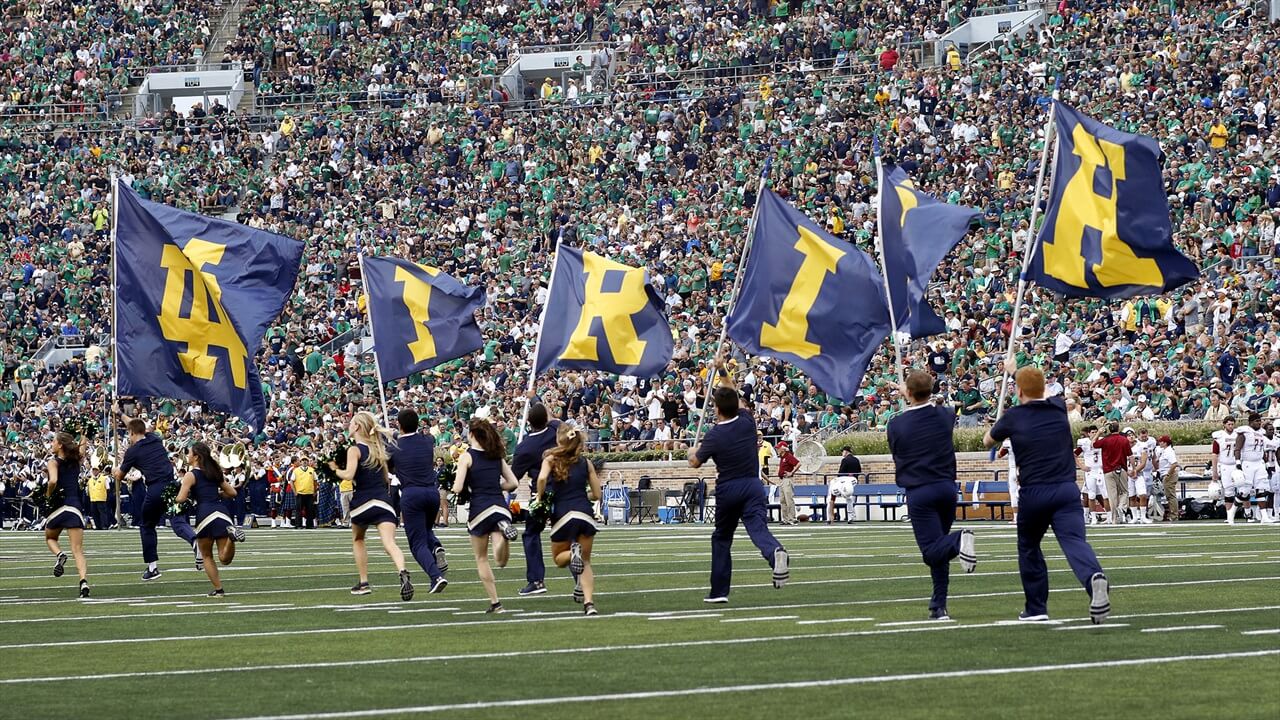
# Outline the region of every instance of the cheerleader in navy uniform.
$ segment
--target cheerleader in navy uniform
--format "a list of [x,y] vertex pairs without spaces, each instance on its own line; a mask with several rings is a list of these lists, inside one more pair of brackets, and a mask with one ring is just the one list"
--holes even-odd
[[[196,542],[205,561],[202,566],[214,589],[208,593],[208,597],[221,597],[225,594],[219,577],[218,564],[229,565],[233,561],[236,547],[231,530],[233,526],[231,517],[227,514],[223,499],[233,499],[238,491],[228,482],[218,461],[213,458],[209,446],[202,442],[194,442],[188,450],[187,462],[190,469],[182,477],[177,502],[182,503],[195,496],[197,523],[195,528]],[[212,552],[216,543],[218,551],[216,555]]]
[[487,420],[474,418],[469,423],[468,439],[471,447],[459,457],[453,489],[454,494],[461,493],[465,487],[469,488],[468,529],[479,575],[490,601],[489,613],[503,613],[504,609],[498,599],[494,575],[488,559],[489,544],[491,535],[494,543],[494,559],[500,568],[506,566],[509,556],[509,542],[517,537],[517,530],[512,524],[512,518],[504,493],[514,491],[518,486],[515,475],[505,460],[505,448],[502,438]]
[[354,480],[354,486],[350,521],[353,532],[353,552],[360,581],[351,590],[352,595],[369,595],[371,590],[368,580],[368,560],[365,539],[367,528],[375,526],[385,550],[397,567],[402,601],[412,600],[414,591],[403,553],[396,543],[397,517],[390,503],[388,488],[388,451],[385,438],[389,437],[390,430],[380,427],[372,414],[362,411],[355,414],[349,426],[349,433],[356,443],[348,448],[345,465],[342,469],[331,461],[328,466],[343,480]]
[[52,497],[56,488],[61,494],[61,505],[50,512],[45,525],[46,544],[57,559],[53,572],[54,577],[62,577],[68,556],[62,550],[58,541],[62,531],[67,529],[70,540],[72,553],[79,576],[79,598],[89,597],[90,591],[87,581],[87,565],[83,550],[83,539],[85,524],[79,482],[81,454],[81,448],[69,433],[60,432],[55,435],[52,445],[53,458],[47,462],[48,484],[45,492]]
[[597,614],[593,601],[594,589],[594,577],[590,561],[593,539],[597,531],[594,516],[594,504],[601,496],[600,481],[593,465],[582,455],[584,437],[577,429],[561,424],[556,433],[557,446],[545,452],[537,482],[537,502],[541,503],[550,481],[553,495],[553,508],[550,520],[552,557],[558,567],[569,567],[575,579],[574,600],[584,603],[584,614],[590,616]]

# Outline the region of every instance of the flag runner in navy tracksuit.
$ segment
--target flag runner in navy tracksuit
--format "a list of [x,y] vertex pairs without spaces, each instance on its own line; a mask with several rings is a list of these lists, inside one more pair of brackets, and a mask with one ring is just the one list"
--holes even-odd
[[[174,468],[160,437],[154,433],[148,433],[143,419],[124,417],[124,424],[129,436],[130,445],[114,473],[117,487],[131,469],[138,469],[143,478],[134,483],[131,493],[142,498],[139,517],[135,520],[139,527],[144,561],[148,565],[141,578],[146,581],[159,578],[157,526],[164,520],[168,509],[163,498],[165,487],[175,481]],[[195,542],[196,535],[187,518],[181,515],[174,515],[169,518],[170,527],[177,536],[192,546],[197,570],[204,571],[204,559]]]
[[[543,463],[543,456],[546,451],[557,446],[556,437],[560,422],[555,420],[548,421],[548,412],[542,403],[535,403],[530,406],[528,413],[529,432],[517,443],[512,460],[512,471],[518,480],[528,475],[531,482],[531,497],[536,495],[537,474]],[[545,594],[545,563],[543,558],[540,537],[545,527],[544,521],[536,518],[530,512],[522,538],[527,567],[526,574],[527,585],[519,591],[519,595]]]
[[728,603],[732,569],[731,548],[734,534],[741,520],[752,541],[773,568],[773,586],[782,588],[789,579],[789,556],[781,544],[767,529],[767,500],[761,481],[756,443],[756,427],[751,415],[739,406],[739,390],[723,372],[723,361],[717,357],[715,368],[720,384],[712,394],[717,422],[705,433],[700,444],[689,451],[689,466],[699,468],[708,460],[714,460],[717,469],[715,529],[711,536],[712,550],[711,587],[705,603]]
[[389,468],[399,478],[401,490],[401,509],[405,531],[411,554],[432,580],[429,593],[439,593],[449,584],[444,575],[448,567],[446,552],[434,532],[434,524],[440,508],[440,494],[437,475],[434,464],[435,442],[431,435],[418,433],[419,414],[411,409],[404,409],[396,417],[401,434],[389,455]]
[[[1045,383],[1043,372],[1034,366],[1015,370],[1018,405],[1008,410],[984,437],[984,444],[990,448],[1009,438],[1017,461],[1020,489],[1020,509],[1017,521],[1017,539],[1019,567],[1025,598],[1025,608],[1018,619],[1028,621],[1048,621],[1047,603],[1049,594],[1048,573],[1041,545],[1045,532],[1051,527],[1072,570],[1091,597],[1090,614],[1093,624],[1100,624],[1110,612],[1109,585],[1095,554],[1085,538],[1084,519],[1079,508],[1071,430],[1065,405],[1060,397],[1044,399]],[[1017,369],[1011,357],[1006,363],[1006,373]]]
[[901,392],[912,403],[907,410],[890,420],[887,429],[888,443],[894,459],[897,484],[905,489],[909,517],[923,560],[930,568],[933,590],[929,606],[931,620],[950,620],[947,608],[950,560],[959,556],[966,573],[972,573],[976,566],[973,532],[967,529],[951,533],[957,502],[956,467],[953,433],[955,418],[953,411],[930,402],[934,380],[928,372],[913,371],[907,378]]

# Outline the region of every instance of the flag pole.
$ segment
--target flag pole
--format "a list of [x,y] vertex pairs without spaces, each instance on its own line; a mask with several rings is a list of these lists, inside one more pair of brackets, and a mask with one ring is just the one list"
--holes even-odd
[[728,305],[722,318],[719,338],[713,356],[712,364],[708,372],[706,387],[704,391],[703,404],[693,441],[690,447],[696,447],[700,440],[706,417],[710,409],[710,399],[715,383],[713,377],[716,373],[714,358],[718,356],[726,341],[727,334],[728,318],[737,301],[739,289],[746,270],[746,261],[755,232],[759,210],[772,162],[772,157],[768,157],[760,176],[756,199],[739,259]]
[[118,399],[118,296],[119,292],[118,279],[117,244],[119,197],[119,179],[114,165],[110,171],[111,185],[110,257],[111,273],[111,310],[109,356],[111,367],[109,386],[104,393],[104,399],[107,405],[109,442],[109,453],[112,463],[113,483],[115,487],[115,516],[118,531],[124,529],[121,505],[121,481],[114,478],[114,473],[120,468],[118,433],[116,413],[112,412],[113,398]]
[[[1055,115],[1059,94],[1055,83],[1055,88],[1044,133],[1045,138],[1038,170],[1034,198],[1030,217],[1029,234],[1020,271],[1014,308],[1011,320],[1010,333],[1005,360],[1013,356],[1018,338],[1018,324],[1028,282],[1027,275],[1038,247],[1036,226],[1044,183],[1044,178],[1049,159],[1050,145],[1055,147],[1053,160],[1055,165],[1057,160]],[[1002,415],[1006,400],[1009,375],[1001,366],[1002,375],[996,413],[996,420]]]
[[372,308],[372,300],[368,289],[367,276],[364,266],[364,256],[362,247],[358,247],[358,262],[361,274],[361,281],[366,303],[365,309],[368,316],[370,332],[374,339],[375,373],[378,386],[382,418],[384,427],[389,427],[388,408],[384,382],[382,376],[375,332]]
[[879,199],[877,210],[877,224],[876,247],[880,257],[882,276],[891,327],[890,338],[893,346],[897,379],[900,386],[905,383],[905,377],[903,359],[898,334],[898,325],[895,313],[893,299],[891,295],[886,255],[883,240],[883,223],[884,195],[887,191],[881,156],[877,148],[875,159]]
[[517,439],[523,439],[527,423],[531,400],[530,396],[533,392],[536,380],[538,359],[542,342],[545,325],[545,320],[550,302],[553,297],[552,292],[560,259],[561,241],[557,243],[547,287],[547,296],[539,315],[538,333],[535,342],[533,357],[530,366],[521,418],[517,435]]

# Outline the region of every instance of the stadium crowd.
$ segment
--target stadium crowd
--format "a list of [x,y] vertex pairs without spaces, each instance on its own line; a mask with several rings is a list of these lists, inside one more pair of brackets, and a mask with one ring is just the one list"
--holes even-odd
[[[454,5],[339,1],[322,4],[252,0],[227,56],[244,62],[270,115],[241,115],[220,105],[108,127],[5,122],[0,128],[0,225],[9,241],[3,267],[0,417],[11,462],[19,463],[69,417],[103,418],[109,375],[109,176],[114,170],[145,197],[210,214],[238,213],[238,220],[305,241],[307,251],[295,294],[257,356],[271,415],[263,436],[190,402],[144,400],[143,411],[164,436],[258,443],[256,462],[281,468],[326,453],[354,410],[377,407],[376,373],[365,344],[358,252],[395,255],[433,264],[486,292],[483,352],[391,385],[390,406],[417,408],[442,448],[457,444],[469,416],[488,416],[514,445],[552,252],[562,242],[647,268],[666,303],[677,351],[662,378],[620,378],[592,372],[550,372],[537,380],[537,393],[554,415],[578,424],[596,449],[677,449],[692,437],[763,167],[772,158],[770,186],[835,234],[875,254],[873,134],[926,193],[985,212],[935,277],[929,295],[950,332],[909,346],[907,363],[935,373],[937,394],[958,407],[961,425],[978,425],[993,413],[1005,346],[1016,333],[1018,363],[1040,365],[1079,419],[1138,420],[1206,418],[1253,410],[1280,419],[1280,350],[1275,258],[1280,241],[1280,102],[1274,89],[1280,36],[1254,3],[1137,1],[1124,5],[1063,0],[1040,30],[962,56],[951,47],[932,63],[936,38],[973,6],[953,8],[950,18],[927,3],[799,2],[617,4],[592,0],[520,6],[488,0]],[[1010,327],[1019,262],[1027,240],[1046,109],[1056,87],[1066,101],[1121,129],[1153,135],[1163,145],[1176,244],[1203,269],[1203,278],[1164,297],[1118,302],[1069,300],[1032,288],[1019,327]],[[33,37],[32,26],[64,3],[19,2],[0,45],[6,99],[23,105],[54,93],[121,86],[131,66],[190,58],[207,34],[208,2],[139,2],[112,12],[113,3],[78,3],[52,36]],[[768,438],[880,428],[902,407],[888,344],[872,362],[857,402],[841,403],[780,362],[738,355],[731,364]],[[501,70],[521,45],[603,42],[582,59],[581,87],[530,88],[514,99],[483,77]],[[50,369],[32,359],[50,339],[88,345],[86,356]],[[84,35],[94,21],[111,32]]]

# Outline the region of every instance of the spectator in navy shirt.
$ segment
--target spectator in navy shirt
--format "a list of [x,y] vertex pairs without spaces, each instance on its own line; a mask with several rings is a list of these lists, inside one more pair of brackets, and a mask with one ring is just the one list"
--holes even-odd
[[1044,399],[1045,380],[1042,370],[1029,366],[1018,369],[1012,357],[1006,363],[1006,372],[1016,371],[1016,390],[1019,404],[1005,412],[985,436],[984,443],[989,449],[1009,438],[1017,461],[1020,490],[1020,510],[1017,522],[1017,539],[1019,568],[1025,596],[1025,608],[1018,618],[1025,621],[1048,621],[1047,603],[1049,594],[1048,572],[1041,546],[1046,531],[1051,527],[1072,570],[1091,597],[1090,616],[1094,624],[1101,624],[1110,611],[1108,582],[1093,550],[1086,540],[1084,520],[1079,508],[1071,430],[1065,405],[1060,397]]
[[951,532],[957,501],[955,450],[952,437],[955,420],[953,411],[931,403],[933,379],[930,373],[916,370],[908,376],[902,391],[912,404],[908,409],[890,420],[887,427],[887,439],[895,464],[897,484],[906,490],[907,507],[913,531],[924,562],[930,569],[934,587],[929,606],[931,619],[948,620],[947,600],[950,561],[959,556],[966,572],[972,573],[976,566],[974,536],[971,530]]
[[700,444],[689,451],[689,467],[700,468],[707,460],[714,460],[717,470],[715,496],[717,500],[715,526],[711,539],[712,547],[711,588],[706,603],[728,603],[731,579],[731,545],[740,520],[753,543],[773,567],[773,587],[781,589],[789,578],[789,557],[782,545],[767,529],[766,495],[760,480],[755,424],[750,414],[739,407],[739,393],[737,388],[723,372],[723,361],[718,356],[714,367],[719,377],[719,385],[712,394],[717,421],[704,435]]
[[[155,580],[162,575],[158,567],[158,542],[157,529],[168,512],[163,497],[165,486],[175,482],[174,469],[159,435],[147,432],[146,423],[141,419],[122,416],[131,443],[114,473],[117,493],[127,473],[136,468],[143,478],[132,485],[131,493],[142,497],[140,518],[134,519],[139,528],[143,557],[147,567],[142,576],[143,581]],[[195,542],[196,534],[186,517],[176,515],[170,518],[170,527],[177,536],[193,547],[197,571],[203,571],[203,558]]]
[[418,433],[419,415],[414,409],[403,409],[396,418],[401,434],[389,453],[388,470],[395,473],[400,483],[401,493],[401,510],[406,538],[412,555],[431,580],[430,594],[440,593],[449,584],[444,575],[448,567],[446,551],[434,532],[434,524],[440,508],[440,496],[437,473],[434,466],[435,441],[432,435]]
[[[556,437],[560,421],[548,419],[547,408],[541,403],[532,403],[528,411],[528,422],[530,430],[518,443],[513,453],[512,470],[518,481],[527,475],[531,482],[531,498],[536,494],[536,482],[538,473],[542,465],[544,452],[557,446]],[[526,575],[527,585],[518,592],[523,596],[545,593],[545,563],[539,538],[545,527],[544,521],[528,513],[522,539],[526,560]]]

